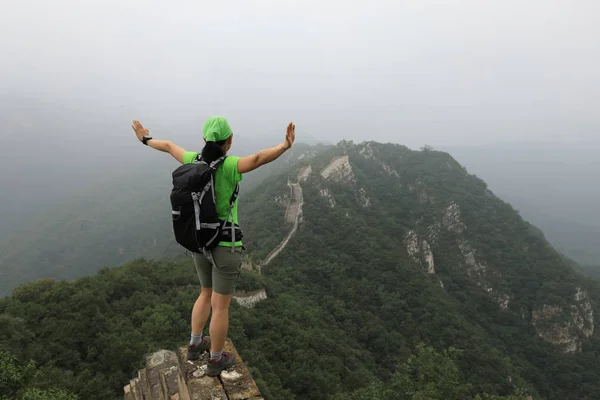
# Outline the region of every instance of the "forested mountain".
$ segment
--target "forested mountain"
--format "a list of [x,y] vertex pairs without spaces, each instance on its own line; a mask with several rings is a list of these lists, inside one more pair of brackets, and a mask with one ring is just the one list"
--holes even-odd
[[595,183],[600,172],[600,160],[597,155],[600,150],[600,141],[595,141],[510,143],[482,146],[451,146],[444,148],[472,173],[485,180],[494,192],[509,202],[530,222],[540,228],[555,248],[580,263],[590,265],[600,264],[600,215],[597,211],[597,204],[600,204],[600,188]]
[[[181,248],[175,243],[172,232],[169,196],[171,188],[171,173],[178,165],[170,156],[154,152],[155,160],[125,170],[117,176],[113,175],[92,184],[53,207],[48,207],[44,213],[0,240],[0,297],[7,295],[18,284],[44,278],[63,279],[72,279],[96,272],[102,267],[118,265],[138,257],[157,259],[171,259],[183,255]],[[272,164],[245,176],[241,187],[244,194],[256,187],[266,178],[288,164],[328,146],[312,147],[300,144],[283,156],[279,164]],[[245,147],[245,153],[261,150],[255,145]]]
[[[249,310],[233,303],[230,335],[266,398],[279,399],[418,399],[465,399],[505,397],[562,400],[600,398],[600,341],[594,316],[600,292],[597,282],[579,275],[570,263],[549,245],[541,233],[446,153],[429,150],[416,151],[394,144],[344,142],[318,152],[305,152],[294,164],[276,164],[278,172],[266,177],[260,186],[244,194],[241,216],[248,253],[246,267],[263,274],[244,272],[244,289],[266,285],[268,298]],[[86,399],[116,398],[141,362],[143,354],[161,348],[173,348],[187,340],[190,309],[197,294],[196,276],[189,261],[148,261],[141,259],[71,283],[46,280],[17,287],[12,296],[0,301],[0,347],[9,349],[21,360],[35,359],[45,376],[38,385],[67,389]],[[262,262],[293,228],[286,213],[292,203],[300,203],[299,226],[280,253],[266,266]],[[154,213],[136,216],[137,223],[153,224]]]

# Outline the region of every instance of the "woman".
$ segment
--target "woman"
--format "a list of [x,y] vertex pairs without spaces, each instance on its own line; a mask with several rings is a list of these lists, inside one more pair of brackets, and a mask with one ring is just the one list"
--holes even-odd
[[[198,359],[201,353],[210,349],[210,358],[207,369],[207,375],[216,376],[222,371],[234,365],[236,361],[234,355],[223,351],[228,329],[228,309],[241,269],[243,245],[240,241],[233,244],[234,252],[231,251],[232,243],[222,242],[211,252],[215,265],[201,254],[194,253],[193,258],[201,286],[201,292],[193,308],[191,321],[192,331],[187,357],[190,360]],[[229,200],[236,186],[242,179],[243,175],[277,159],[294,144],[295,136],[295,125],[291,122],[287,128],[285,139],[280,145],[263,150],[253,155],[245,157],[228,156],[215,173],[215,192],[217,212],[222,221],[229,217]],[[185,164],[193,162],[199,154],[203,160],[209,163],[227,154],[231,147],[233,138],[232,131],[226,119],[222,117],[212,117],[206,121],[203,129],[204,147],[201,153],[189,152],[169,141],[153,139],[139,121],[134,120],[132,125],[138,139],[144,144],[157,150],[168,153],[181,163]],[[236,200],[228,222],[238,224],[238,209]],[[210,337],[203,337],[203,331],[212,307],[212,317],[209,329]]]

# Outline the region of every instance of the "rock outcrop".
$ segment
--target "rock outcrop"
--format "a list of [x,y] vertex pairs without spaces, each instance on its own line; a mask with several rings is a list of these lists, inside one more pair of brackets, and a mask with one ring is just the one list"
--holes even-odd
[[592,336],[594,332],[594,323],[593,310],[587,294],[581,287],[577,287],[576,292],[573,298],[574,303],[567,307],[555,305],[544,304],[541,308],[535,309],[532,313],[532,323],[536,330],[540,338],[561,348],[565,352],[569,353],[581,350],[582,341]]
[[319,194],[323,197],[324,197],[328,200],[328,204],[330,208],[335,208],[336,203],[331,194],[329,190],[330,189],[324,188],[322,189],[320,189]]
[[187,351],[186,347],[181,347],[177,352],[162,350],[146,357],[146,367],[138,372],[138,376],[130,381],[124,388],[124,400],[264,400],[257,387],[257,386],[229,338],[225,345],[225,350],[236,354],[237,364],[230,369],[221,373],[219,377],[210,377],[205,374],[208,360],[208,353],[204,354],[198,361],[187,361],[186,356]]
[[349,157],[347,156],[338,157],[334,159],[322,170],[321,174],[322,178],[335,180],[339,182],[355,182],[355,176],[349,161]]
[[415,232],[411,230],[404,236],[404,243],[410,257],[418,264],[424,266],[428,274],[435,274],[435,266],[433,253],[429,244],[424,240],[420,240]]
[[[333,158],[325,168],[321,172],[321,177],[326,180],[341,183],[352,184],[356,184],[356,178],[352,167],[350,163],[350,159],[348,155]],[[370,207],[373,203],[365,188],[359,187],[355,189],[355,198],[362,207]],[[328,188],[321,188],[320,195],[328,199],[329,205],[333,209],[336,203]]]

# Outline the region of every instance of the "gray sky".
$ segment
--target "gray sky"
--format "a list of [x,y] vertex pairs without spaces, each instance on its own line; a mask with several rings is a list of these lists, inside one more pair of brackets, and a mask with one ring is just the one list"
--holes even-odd
[[194,130],[208,115],[219,114],[229,117],[235,132],[258,135],[283,131],[288,120],[296,121],[299,138],[303,132],[335,139],[394,141],[416,148],[422,145],[481,144],[505,141],[560,140],[595,140],[600,134],[600,4],[597,0],[399,1],[231,1],[225,2],[122,0],[0,0],[0,96],[10,103],[12,97],[40,99],[69,111],[80,125],[74,134],[86,134],[85,117],[97,129],[99,121],[110,121],[111,129],[102,129],[101,134],[110,139],[127,137],[131,118],[137,118],[152,128]]
[[[134,175],[148,177],[148,185],[168,181],[175,162],[137,144],[130,126],[132,119],[140,119],[157,138],[170,139],[190,150],[200,150],[202,122],[210,115],[224,115],[230,120],[236,137],[234,148],[239,156],[282,139],[288,121],[296,122],[298,141],[315,136],[334,143],[340,139],[394,141],[416,149],[425,144],[448,149],[473,172],[487,180],[493,189],[512,199],[521,198],[535,210],[555,218],[557,227],[564,221],[587,222],[598,232],[600,220],[592,218],[600,198],[597,184],[600,143],[600,0],[449,0],[287,1],[265,0],[241,1],[71,0],[0,0],[0,239],[37,215],[52,219],[51,206],[58,205],[71,194],[85,192],[107,180],[125,181]],[[541,141],[574,143],[572,150],[529,144]]]

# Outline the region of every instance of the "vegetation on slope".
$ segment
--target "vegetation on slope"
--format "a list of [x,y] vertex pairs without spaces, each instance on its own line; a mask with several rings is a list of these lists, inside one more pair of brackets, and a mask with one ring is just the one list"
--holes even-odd
[[21,365],[13,354],[7,351],[0,351],[0,400],[74,400],[78,398],[75,395],[65,390],[52,388],[46,389],[40,389],[35,387],[36,381],[40,376],[40,371],[37,370],[34,362],[30,361]]
[[[400,146],[342,144],[308,161],[314,172],[303,186],[305,202],[302,226],[283,252],[263,270],[269,298],[248,310],[232,304],[230,335],[267,398],[280,399],[360,398],[366,393],[384,393],[386,398],[417,399],[447,391],[449,381],[459,397],[519,396],[519,387],[535,398],[559,400],[600,398],[599,335],[577,338],[581,352],[566,354],[538,337],[531,320],[531,311],[545,304],[561,304],[568,308],[575,286],[600,294],[594,282],[584,282],[557,252],[508,205],[489,192],[483,182],[469,175],[447,154],[429,151],[414,152]],[[0,302],[0,347],[12,350],[20,360],[36,359],[45,377],[39,387],[57,385],[86,398],[117,398],[147,352],[179,346],[189,335],[189,312],[197,294],[197,278],[189,260],[176,261],[138,261],[72,282],[41,281],[17,288],[12,296]],[[246,197],[242,215],[251,262],[261,260],[281,239],[286,227],[283,221],[287,176],[293,177],[298,166],[266,181],[256,192]],[[406,240],[408,231],[428,240],[435,260],[435,274],[428,274],[422,263],[408,254]],[[323,179],[319,174],[332,158],[348,155],[354,179]],[[466,242],[487,273],[474,275],[459,248]],[[430,230],[446,218],[447,225],[463,230],[439,229],[434,241]],[[452,203],[461,212],[458,221],[446,216]],[[510,296],[505,310],[498,302],[498,295]],[[408,391],[398,393],[398,383]]]
[[[187,338],[189,313],[197,292],[194,273],[188,260],[177,262],[162,262],[138,260],[121,267],[103,270],[98,275],[71,282],[41,281],[19,287],[12,296],[0,302],[0,347],[13,350],[20,360],[36,359],[43,374],[36,380],[36,388],[60,387],[71,391],[84,399],[107,399],[120,397],[123,385],[141,365],[145,353],[161,348],[174,348]],[[380,381],[396,368],[395,362],[403,357],[384,359],[390,365],[381,365],[379,357],[360,344],[365,338],[374,334],[375,327],[371,327],[359,337],[354,336],[363,328],[350,318],[345,325],[339,324],[328,308],[321,307],[315,298],[282,291],[286,287],[271,281],[274,299],[261,303],[254,309],[242,309],[233,303],[230,334],[242,353],[263,393],[269,399],[325,399],[328,395],[350,390],[358,390],[363,385]],[[379,341],[378,346],[394,346],[400,337],[400,333],[388,332],[389,342]],[[411,356],[411,346],[402,349],[404,356]],[[425,279],[416,286],[429,286]],[[421,383],[431,383],[434,377],[430,377]],[[460,375],[464,380],[469,375],[461,371]],[[478,393],[472,387],[470,393]]]

